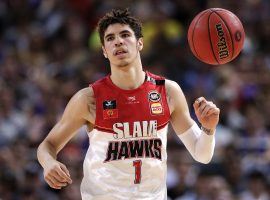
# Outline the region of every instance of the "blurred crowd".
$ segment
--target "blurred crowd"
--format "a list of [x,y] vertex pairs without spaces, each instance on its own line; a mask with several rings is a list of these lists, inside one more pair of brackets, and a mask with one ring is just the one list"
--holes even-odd
[[[270,35],[270,1],[266,0],[145,0],[127,1],[109,0],[104,1],[96,0],[6,0],[0,2],[0,200],[76,200],[81,198],[79,188],[82,175],[82,163],[89,143],[85,128],[81,128],[76,135],[59,154],[59,158],[69,169],[74,183],[59,191],[49,188],[44,181],[42,167],[37,163],[36,153],[37,147],[60,117],[67,103],[74,93],[109,73],[109,65],[102,55],[100,43],[95,29],[98,19],[113,8],[128,8],[143,22],[144,46],[142,57],[145,70],[162,75],[179,83],[186,96],[192,116],[196,119],[191,105],[198,96],[204,96],[214,102],[221,110],[220,124],[217,129],[215,154],[210,164],[206,165],[195,163],[170,127],[168,135],[168,199],[175,200],[270,200]],[[192,54],[187,43],[187,31],[189,24],[196,14],[209,7],[219,7],[227,9],[235,13],[243,23],[246,34],[244,49],[238,57],[228,64],[220,66],[210,66],[198,61]]]

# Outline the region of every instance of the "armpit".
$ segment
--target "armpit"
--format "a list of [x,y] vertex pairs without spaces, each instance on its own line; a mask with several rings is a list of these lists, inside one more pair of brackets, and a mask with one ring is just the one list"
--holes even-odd
[[89,88],[85,88],[85,94],[87,103],[88,113],[87,117],[87,121],[89,121],[89,123],[93,124],[95,123],[96,111],[96,99],[95,99],[93,90],[90,86]]
[[170,112],[170,115],[172,113],[173,109],[173,100],[171,96],[171,87],[168,85],[171,83],[167,83],[170,81],[166,79],[165,83],[166,93],[166,97]]

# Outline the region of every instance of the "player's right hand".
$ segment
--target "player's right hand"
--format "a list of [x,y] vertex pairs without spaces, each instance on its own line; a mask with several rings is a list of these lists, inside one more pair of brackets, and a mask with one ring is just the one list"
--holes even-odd
[[67,186],[67,185],[72,183],[72,179],[71,178],[68,170],[65,165],[60,162],[55,160],[54,162],[50,162],[44,169],[44,178],[46,182],[47,182],[49,186],[55,189],[60,189],[63,187]]

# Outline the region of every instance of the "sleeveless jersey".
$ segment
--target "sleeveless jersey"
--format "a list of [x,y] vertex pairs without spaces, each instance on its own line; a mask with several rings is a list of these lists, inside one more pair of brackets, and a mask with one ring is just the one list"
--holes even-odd
[[96,100],[96,116],[94,128],[89,134],[90,144],[83,164],[84,175],[81,186],[82,200],[88,200],[92,199],[99,200],[121,199],[160,200],[167,199],[166,179],[167,169],[167,155],[166,151],[167,141],[167,129],[170,115],[166,97],[165,84],[165,79],[147,72],[146,73],[146,78],[143,84],[139,88],[131,90],[124,90],[119,88],[113,84],[109,76],[99,80],[91,85],[93,89]]

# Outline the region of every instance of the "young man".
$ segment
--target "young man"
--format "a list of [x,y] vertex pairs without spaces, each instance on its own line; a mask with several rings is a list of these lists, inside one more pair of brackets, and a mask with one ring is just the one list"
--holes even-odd
[[214,135],[219,118],[219,110],[216,105],[202,97],[198,98],[194,104],[195,113],[201,125],[201,130],[190,116],[185,97],[177,83],[152,74],[143,70],[140,55],[143,46],[143,42],[140,22],[131,16],[127,10],[113,10],[100,20],[98,26],[104,56],[110,60],[111,74],[76,93],[71,99],[67,106],[61,119],[54,127],[38,148],[38,159],[44,170],[44,177],[46,181],[52,188],[59,189],[72,183],[68,169],[56,159],[58,153],[73,136],[81,126],[88,125],[90,145],[84,161],[84,176],[81,186],[81,194],[83,200],[98,199],[151,199],[155,200],[167,198],[166,183],[166,164],[167,156],[166,152],[168,123],[171,123],[177,135],[182,141],[195,160],[204,163],[210,162],[214,151],[215,140]]

